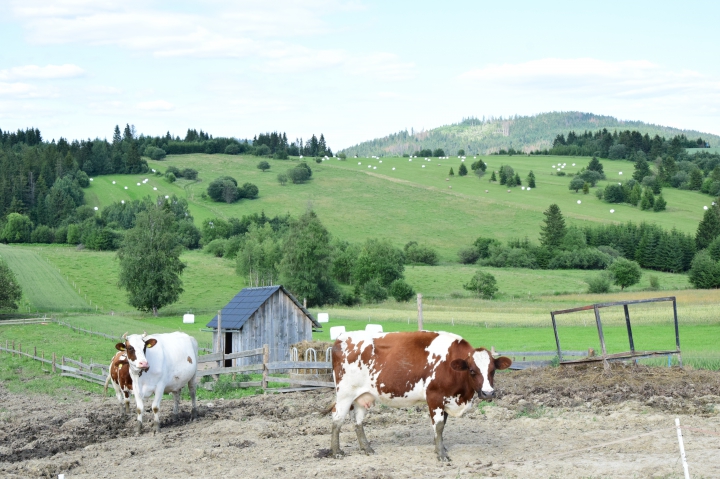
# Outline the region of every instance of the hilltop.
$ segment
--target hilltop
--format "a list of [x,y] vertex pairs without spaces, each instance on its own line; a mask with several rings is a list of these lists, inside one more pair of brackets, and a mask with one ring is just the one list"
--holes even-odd
[[713,147],[720,147],[720,136],[693,130],[686,130],[636,121],[624,121],[613,117],[580,112],[554,112],[528,116],[517,116],[510,118],[492,118],[488,119],[468,118],[456,124],[447,125],[425,131],[401,131],[384,137],[366,141],[342,150],[348,156],[399,156],[427,148],[431,149],[442,148],[449,155],[454,154],[460,149],[464,149],[467,154],[491,154],[503,149],[511,148],[527,152],[551,148],[554,137],[572,130],[578,133],[606,128],[611,131],[636,130],[643,134],[656,135],[667,138],[677,135],[683,134],[692,139],[701,137]]

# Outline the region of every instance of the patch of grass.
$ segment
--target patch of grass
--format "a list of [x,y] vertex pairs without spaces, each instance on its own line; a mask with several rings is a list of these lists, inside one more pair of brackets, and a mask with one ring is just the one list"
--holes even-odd
[[489,401],[481,400],[478,404],[478,410],[481,414],[485,415],[486,413],[486,409],[489,407],[495,407],[496,403]]
[[531,403],[527,403],[518,407],[516,411],[515,417],[518,418],[527,417],[533,419],[537,419],[543,416],[547,412],[544,405],[538,406]]

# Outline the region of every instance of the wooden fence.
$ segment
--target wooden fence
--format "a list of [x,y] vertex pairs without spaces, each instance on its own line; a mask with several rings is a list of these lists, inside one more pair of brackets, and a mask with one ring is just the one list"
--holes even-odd
[[[262,373],[262,381],[242,382],[238,383],[238,387],[261,387],[266,390],[269,382],[284,383],[312,388],[319,387],[335,387],[334,382],[325,380],[319,375],[306,374],[301,377],[290,375],[290,377],[273,377],[269,375],[274,372],[283,373],[289,370],[309,370],[332,369],[332,362],[304,361],[269,361],[269,346],[265,345],[261,348],[233,353],[216,353],[202,356],[198,359],[199,363],[218,362],[217,368],[198,370],[198,377],[225,374],[250,373]],[[261,356],[259,363],[237,366],[225,366],[225,361],[254,356]]]
[[39,324],[46,323],[55,321],[51,318],[25,318],[23,319],[18,319],[0,320],[0,326],[5,325],[16,325],[35,324]]
[[[109,366],[95,363],[91,359],[89,364],[83,363],[81,357],[75,360],[61,355],[59,364],[56,354],[53,352],[51,358],[45,358],[44,351],[42,351],[40,356],[37,355],[37,348],[33,348],[33,353],[23,352],[21,343],[18,343],[16,350],[15,340],[10,343],[7,339],[4,347],[0,346],[0,351],[6,352],[12,355],[24,356],[34,360],[42,362],[51,366],[51,372],[55,373],[59,370],[62,376],[77,378],[97,384],[104,385],[106,379],[109,371]],[[99,374],[95,374],[94,370],[98,370]]]
[[[493,350],[493,355],[498,356],[506,356],[513,360],[513,363],[509,369],[518,370],[533,368],[544,367],[552,365],[554,361],[552,359],[544,360],[534,359],[536,360],[527,360],[526,357],[537,358],[544,357],[557,358],[557,351],[540,351],[518,352],[509,351],[501,352],[497,352]],[[595,354],[592,350],[586,351],[562,351],[563,356],[587,357]]]

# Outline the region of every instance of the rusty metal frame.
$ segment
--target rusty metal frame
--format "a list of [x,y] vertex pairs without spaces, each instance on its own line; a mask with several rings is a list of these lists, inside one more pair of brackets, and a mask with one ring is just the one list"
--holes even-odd
[[[673,355],[677,355],[680,366],[682,367],[682,360],[679,335],[676,297],[663,297],[657,298],[601,303],[563,310],[551,311],[551,318],[556,342],[559,365],[590,363],[602,361],[605,367],[609,367],[608,362],[631,359],[636,360],[642,358]],[[635,351],[635,348],[628,305],[646,303],[661,302],[672,301],[675,333],[676,350],[652,351]],[[593,310],[595,317],[598,334],[602,350],[602,356],[594,356],[576,360],[563,361],[562,353],[556,319],[557,315],[589,310]],[[623,306],[629,343],[630,351],[612,354],[608,355],[605,342],[599,309],[614,306]]]

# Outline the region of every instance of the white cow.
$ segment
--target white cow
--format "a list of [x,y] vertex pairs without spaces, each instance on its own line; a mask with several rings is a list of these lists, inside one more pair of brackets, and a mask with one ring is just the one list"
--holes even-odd
[[132,384],[137,407],[137,434],[141,432],[144,406],[143,399],[155,395],[152,405],[156,432],[160,430],[159,407],[163,394],[172,392],[174,397],[174,407],[173,414],[177,415],[179,408],[180,391],[187,384],[192,401],[192,420],[197,417],[196,400],[196,378],[198,351],[198,345],[196,339],[184,333],[176,332],[167,334],[158,334],[150,336],[136,334],[125,337],[125,343],[116,343],[116,349],[126,352]]

